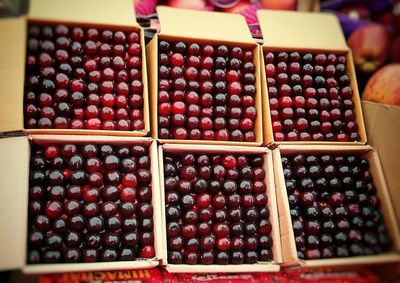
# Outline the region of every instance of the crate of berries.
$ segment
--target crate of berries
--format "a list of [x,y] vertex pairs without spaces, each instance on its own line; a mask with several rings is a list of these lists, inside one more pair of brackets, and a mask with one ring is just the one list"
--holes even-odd
[[166,144],[159,147],[161,196],[163,227],[163,263],[169,272],[269,272],[278,271],[281,260],[281,245],[275,191],[271,151],[265,148],[245,147],[228,147],[218,146]]
[[[263,93],[264,125],[264,143],[293,144],[304,143],[317,144],[366,144],[366,136],[351,50],[347,45],[339,23],[336,17],[328,14],[294,13],[260,10],[258,14],[264,38],[261,73]],[[287,25],[281,24],[287,21],[294,24]]]
[[372,264],[390,262],[396,262],[400,260],[400,235],[377,152],[369,146],[282,145],[273,151],[275,176],[282,243],[287,243],[282,246],[283,260],[287,265],[322,266],[366,264]]
[[5,67],[13,72],[11,76],[6,76],[2,82],[3,101],[1,113],[5,117],[1,131],[25,131],[32,134],[80,134],[146,136],[150,129],[147,86],[147,73],[143,31],[135,21],[131,1],[123,1],[116,5],[108,1],[99,1],[95,4],[91,1],[58,1],[41,0],[32,2],[27,18],[0,21],[3,30],[2,39],[9,62]]
[[230,15],[219,13],[211,13],[158,7],[158,14],[161,24],[161,32],[155,35],[147,47],[149,71],[152,75],[149,79],[149,83],[152,107],[152,137],[157,139],[162,143],[191,143],[245,145],[262,145],[262,129],[261,96],[259,73],[259,47],[252,38],[242,17],[235,15]]
[[8,265],[13,264],[28,273],[42,273],[93,270],[111,270],[150,268],[157,266],[159,262],[161,217],[158,184],[158,164],[156,142],[149,138],[141,138],[58,135],[32,135],[27,138],[23,137],[6,139],[1,140],[2,164],[2,184],[9,192],[6,197],[1,198],[1,208],[4,212],[8,233],[2,233],[2,246],[13,255],[7,258]]

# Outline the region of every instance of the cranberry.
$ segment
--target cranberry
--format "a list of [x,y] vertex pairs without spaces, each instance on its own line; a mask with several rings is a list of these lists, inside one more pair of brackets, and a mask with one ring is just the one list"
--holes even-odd
[[[33,255],[29,260],[33,263],[61,261],[66,262],[93,261],[97,260],[97,253],[103,252],[101,260],[116,260],[118,255],[118,260],[133,259],[138,256],[154,258],[153,213],[152,205],[148,204],[152,199],[151,190],[147,185],[151,182],[149,150],[144,146],[136,145],[130,147],[124,146],[66,143],[68,144],[33,145],[31,166],[33,170],[30,177],[29,202],[30,222],[29,227],[29,253]],[[107,182],[115,182],[114,178],[119,178],[123,174],[124,184],[132,185],[130,176],[137,176],[136,185],[132,187],[118,187],[111,185],[103,184],[103,173]],[[56,260],[52,253],[48,259],[35,256],[35,252],[38,247],[59,252],[64,256]],[[142,255],[127,251],[130,249],[120,247],[121,241],[126,246],[134,246],[143,251]],[[44,182],[48,177],[49,186],[46,194],[39,184]],[[81,255],[78,247],[82,245],[89,249],[83,250]],[[50,235],[45,238],[40,238],[45,234]],[[135,197],[138,189],[139,196]],[[47,169],[55,167],[59,169]],[[87,170],[88,174],[81,169]]]
[[[180,263],[193,264],[199,261],[193,254],[200,254],[200,263],[206,264],[226,264],[235,262],[229,255],[231,251],[244,249],[255,250],[248,255],[247,261],[251,263],[260,256],[256,250],[261,247],[259,243],[259,236],[270,234],[272,227],[268,220],[269,214],[266,210],[267,199],[265,195],[264,173],[261,167],[263,163],[263,157],[231,154],[222,155],[214,154],[194,154],[190,153],[176,154],[167,153],[164,159],[164,166],[165,186],[167,190],[165,195],[168,243],[169,263]],[[240,180],[240,167],[248,169],[247,177],[253,181]],[[238,237],[244,234],[252,238],[246,241]],[[255,182],[258,193],[251,190],[253,182]],[[271,260],[273,254],[269,253],[265,260]],[[176,186],[171,186],[171,180],[178,182]],[[243,253],[243,258],[238,260],[244,263],[245,257]],[[260,221],[260,229],[255,225]],[[173,251],[181,251],[179,254]],[[212,250],[216,253],[208,252]]]
[[[371,214],[379,215],[378,207],[369,206],[369,200],[376,204],[378,201],[374,190],[370,190],[373,195],[368,201],[365,193],[368,189],[368,184],[361,178],[365,177],[368,183],[371,179],[368,162],[364,161],[363,169],[361,169],[361,158],[355,155],[342,153],[334,155],[323,153],[322,154],[292,155],[282,155],[282,162],[290,209],[297,250],[299,258],[310,259],[325,258],[361,255],[365,253],[380,253],[387,248],[386,241],[379,244],[375,241],[376,237],[368,234],[369,229],[377,226],[370,220]],[[364,240],[363,233],[368,235],[369,244],[374,246],[374,251],[370,251],[358,244]],[[308,187],[313,182],[314,186]]]

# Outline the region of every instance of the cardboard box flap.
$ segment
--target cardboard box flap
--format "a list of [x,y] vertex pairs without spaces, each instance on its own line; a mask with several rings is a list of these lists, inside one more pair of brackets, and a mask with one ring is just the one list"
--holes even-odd
[[19,17],[21,18],[3,19],[0,20],[0,54],[4,54],[0,61],[0,132],[17,131],[23,129],[23,103],[25,59],[26,37],[25,39],[26,29],[26,24],[25,17]]
[[208,12],[171,8],[163,6],[156,7],[161,26],[160,34],[184,38],[203,39],[242,43],[255,43],[248,28],[245,20],[243,16],[236,14],[230,14],[218,12]]
[[396,204],[400,203],[400,196],[399,192],[400,184],[400,175],[398,172],[398,161],[400,154],[400,145],[398,141],[400,134],[400,121],[399,117],[400,111],[400,107],[396,106],[388,105],[366,101],[362,101],[363,112],[367,130],[369,143],[378,150],[382,165],[385,177],[396,213],[397,219],[400,227],[400,206]]
[[281,11],[259,10],[257,13],[264,40],[264,46],[267,47],[292,49],[303,50],[301,49],[320,50],[347,51],[348,47],[339,22],[335,15],[328,13],[291,12],[287,11]]
[[28,14],[29,19],[35,20],[54,21],[67,22],[65,23],[77,22],[92,24],[103,24],[128,26],[137,25],[133,1],[131,0],[116,0],[114,1],[104,0],[33,0],[30,2],[30,6]]
[[0,225],[2,228],[0,235],[0,245],[1,249],[0,258],[0,270],[16,269],[21,267],[25,264],[26,235],[28,202],[29,158],[30,154],[28,138],[24,137],[17,137],[15,138],[6,138],[0,139]]

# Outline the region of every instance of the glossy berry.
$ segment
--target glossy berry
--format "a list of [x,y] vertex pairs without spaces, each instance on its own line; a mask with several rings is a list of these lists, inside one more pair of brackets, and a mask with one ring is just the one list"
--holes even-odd
[[[177,154],[164,152],[164,178],[165,192],[169,263],[174,264],[180,263],[191,264],[225,264],[254,263],[257,258],[269,262],[272,258],[272,252],[265,256],[265,252],[257,252],[263,247],[270,247],[273,242],[269,238],[265,239],[262,237],[269,237],[272,227],[268,220],[269,214],[266,207],[268,201],[264,182],[265,172],[262,168],[264,161],[262,156],[256,155],[186,153]],[[264,239],[260,244],[259,238]],[[244,235],[249,238],[245,240]]]
[[[148,146],[129,141],[126,145],[79,143],[39,144],[34,140],[32,146],[32,153],[29,196],[28,253],[28,263],[85,262],[125,260],[133,260],[137,258],[155,258],[155,253],[153,228],[154,230],[151,185],[152,178],[150,170],[151,164]],[[37,250],[47,251],[38,257]],[[186,232],[190,234],[193,229]]]
[[[28,50],[26,67],[27,75],[27,82],[25,86],[24,115],[26,128],[110,130],[122,130],[127,131],[144,129],[143,112],[143,89],[141,71],[142,64],[141,55],[141,48],[139,42],[129,42],[128,37],[140,38],[136,32],[129,33],[120,31],[100,30],[93,28],[70,28],[60,25],[33,26],[38,33],[28,36]],[[115,113],[128,112],[134,111],[136,115],[120,117]],[[58,30],[63,30],[63,32],[54,32]]]
[[[256,138],[254,129],[257,116],[254,97],[255,93],[255,67],[252,61],[252,51],[236,47],[231,48],[224,45],[216,46],[179,42],[175,43],[159,40],[158,99],[158,138],[163,139],[181,139],[254,142]],[[229,125],[230,119],[235,119],[234,126]],[[176,46],[173,48],[166,48],[166,46]]]
[[[269,101],[271,112],[272,126],[275,141],[328,141],[350,142],[359,141],[358,126],[353,110],[352,96],[353,92],[349,84],[349,78],[346,74],[345,59],[339,62],[336,54],[317,54],[292,52],[294,58],[303,58],[292,61],[285,59],[290,57],[281,54],[289,54],[285,52],[267,52],[264,56]],[[282,58],[276,60],[271,58]]]
[[[350,154],[334,154],[330,153],[282,155],[283,172],[288,193],[288,198],[298,256],[309,260],[323,258],[354,256],[376,253],[381,253],[389,248],[389,243],[386,238],[385,225],[380,215],[378,201],[373,183],[368,160],[358,155]],[[376,225],[382,226],[382,231],[376,231],[383,240],[379,242],[376,237],[369,234],[370,229],[375,229]],[[373,214],[377,216],[374,224],[370,219]]]

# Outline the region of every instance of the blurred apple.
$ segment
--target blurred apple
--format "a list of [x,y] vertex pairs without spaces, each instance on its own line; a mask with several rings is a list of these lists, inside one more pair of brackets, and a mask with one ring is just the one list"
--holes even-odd
[[390,33],[387,27],[381,24],[370,23],[355,30],[350,36],[348,40],[348,44],[352,51],[356,68],[358,70],[365,73],[372,73],[382,66],[387,61],[390,45]]
[[396,105],[400,106],[400,63],[393,63],[385,66],[372,75],[367,84],[362,95],[363,100],[386,104]]
[[204,10],[206,7],[206,1],[204,0],[189,0],[191,1],[185,0],[169,0],[168,2],[168,6],[178,8],[188,9],[199,10]]
[[239,4],[240,0],[209,0],[210,3],[216,7],[221,8],[229,8],[235,6],[238,2]]
[[230,13],[238,13],[242,10],[247,8],[251,5],[249,1],[247,0],[242,0],[238,2],[233,6],[228,8],[223,9],[223,12]]
[[297,0],[260,0],[261,5],[266,9],[279,10],[295,10],[297,5]]

